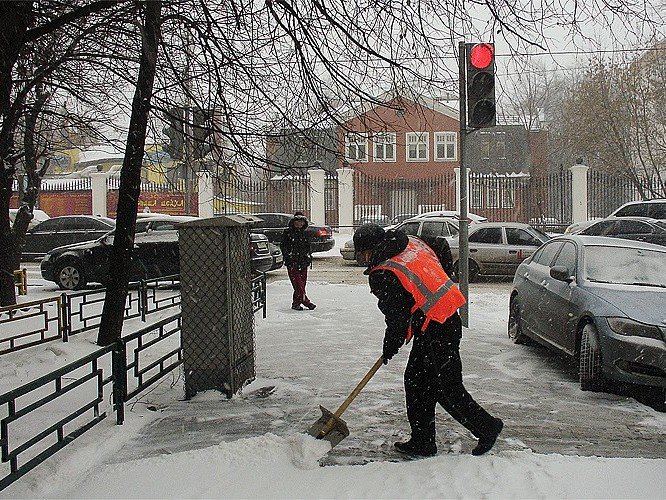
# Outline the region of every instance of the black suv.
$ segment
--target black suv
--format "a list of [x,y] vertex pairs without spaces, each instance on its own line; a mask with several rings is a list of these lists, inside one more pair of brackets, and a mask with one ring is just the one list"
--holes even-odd
[[[110,259],[114,235],[113,231],[96,240],[73,245],[62,246],[47,253],[41,263],[41,274],[44,279],[55,282],[62,289],[77,290],[82,289],[88,283],[95,282],[105,285],[108,280]],[[177,227],[180,223],[196,219],[195,217],[177,216],[165,216],[139,219],[136,224],[134,247],[130,280],[148,279],[179,274],[179,256]],[[252,267],[255,272],[266,272],[274,265],[267,238],[262,235],[250,234],[250,248]]]
[[[288,226],[289,222],[293,217],[293,215],[281,213],[257,213],[252,215],[263,220],[255,223],[250,231],[265,235],[270,242],[279,245],[284,231]],[[305,233],[307,238],[311,245],[311,252],[324,252],[332,249],[336,243],[333,237],[332,229],[328,226],[322,226],[308,225]]]

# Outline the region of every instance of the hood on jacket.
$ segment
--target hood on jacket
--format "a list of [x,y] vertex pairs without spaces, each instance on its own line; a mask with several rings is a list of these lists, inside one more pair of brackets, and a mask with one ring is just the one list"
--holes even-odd
[[308,227],[309,223],[307,219],[304,215],[295,215],[295,216],[291,218],[288,224],[289,228],[294,229],[296,229],[294,225],[296,221],[300,220],[305,222],[305,226],[302,228],[305,229]]
[[368,269],[368,271],[382,262],[403,252],[407,247],[409,240],[407,234],[401,230],[386,230],[383,240],[375,247]]

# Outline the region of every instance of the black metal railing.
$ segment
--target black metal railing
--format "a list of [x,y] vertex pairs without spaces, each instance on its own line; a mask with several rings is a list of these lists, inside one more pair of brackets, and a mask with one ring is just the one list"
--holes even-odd
[[64,337],[63,336],[63,326],[61,297],[48,298],[0,308],[0,354],[2,354]]
[[251,281],[252,307],[253,312],[255,313],[261,310],[263,318],[266,318],[266,273],[260,273],[253,277]]
[[[9,473],[0,478],[0,489],[4,488],[41,463],[106,417],[106,413],[99,408],[103,403],[105,386],[112,381],[112,377],[106,378],[100,360],[114,350],[113,345],[99,349],[78,360],[0,396],[0,407],[4,417],[0,421],[0,442],[3,463],[9,463]],[[39,431],[31,435],[25,431],[24,421],[36,418],[36,413],[42,425]],[[83,394],[84,402],[79,401],[76,406],[71,404],[71,397],[74,393]],[[52,422],[54,415],[57,420]],[[66,414],[62,416],[63,408]]]
[[[0,479],[0,491],[51,456],[106,417],[107,413],[103,405],[108,396],[112,396],[113,405],[108,407],[116,412],[116,422],[119,426],[124,422],[125,414],[124,404],[182,364],[181,317],[179,313],[140,330],[119,340],[113,344],[99,349],[78,360],[8,392],[0,395],[0,444],[3,464],[9,465]],[[36,420],[40,423],[39,430],[34,431]],[[28,419],[33,425],[24,424]]]
[[[122,338],[126,355],[132,354],[129,358],[125,357],[126,365],[124,371],[126,375],[124,382],[124,401],[133,397],[151,385],[156,381],[179,366],[183,362],[182,353],[182,344],[180,336],[181,326],[181,314],[176,314]],[[132,383],[127,382],[131,377]]]
[[[141,305],[141,316],[144,321],[147,314],[166,309],[180,306],[181,301],[180,288],[180,279],[179,275],[173,275],[149,280],[142,280],[140,283]],[[169,294],[157,294],[158,290],[164,291],[169,290],[173,292]]]
[[[63,293],[62,297],[64,325],[64,340],[70,335],[74,335],[98,327],[101,321],[103,306],[107,290],[103,288],[67,294]],[[142,295],[141,282],[137,283],[131,283],[126,300],[124,315],[125,319],[140,317],[145,318],[144,310],[142,302]]]

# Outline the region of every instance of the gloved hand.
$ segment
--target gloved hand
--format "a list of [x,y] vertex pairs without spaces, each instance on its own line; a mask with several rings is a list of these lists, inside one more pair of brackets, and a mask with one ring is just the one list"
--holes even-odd
[[396,354],[397,354],[400,348],[404,344],[404,339],[394,339],[386,337],[385,336],[383,346],[383,363],[386,365],[391,358]]

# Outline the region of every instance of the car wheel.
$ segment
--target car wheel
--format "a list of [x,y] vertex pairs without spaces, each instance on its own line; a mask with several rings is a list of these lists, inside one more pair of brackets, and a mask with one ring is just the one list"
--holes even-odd
[[522,321],[520,315],[520,303],[518,298],[516,296],[511,300],[509,308],[508,333],[509,338],[516,344],[528,344],[530,339],[523,333],[522,326]]
[[56,282],[61,289],[70,290],[80,290],[85,286],[86,282],[85,276],[81,267],[80,264],[74,261],[67,261],[59,266],[56,273]]
[[583,328],[580,348],[579,371],[579,377],[581,390],[586,391],[599,391],[603,390],[604,384],[601,367],[601,353],[598,346],[597,328],[590,323]]
[[[469,282],[473,282],[478,278],[479,272],[479,267],[477,263],[469,258],[468,271],[469,269]],[[453,281],[458,282],[459,280],[459,261],[456,261],[453,265],[453,275],[452,277]]]

